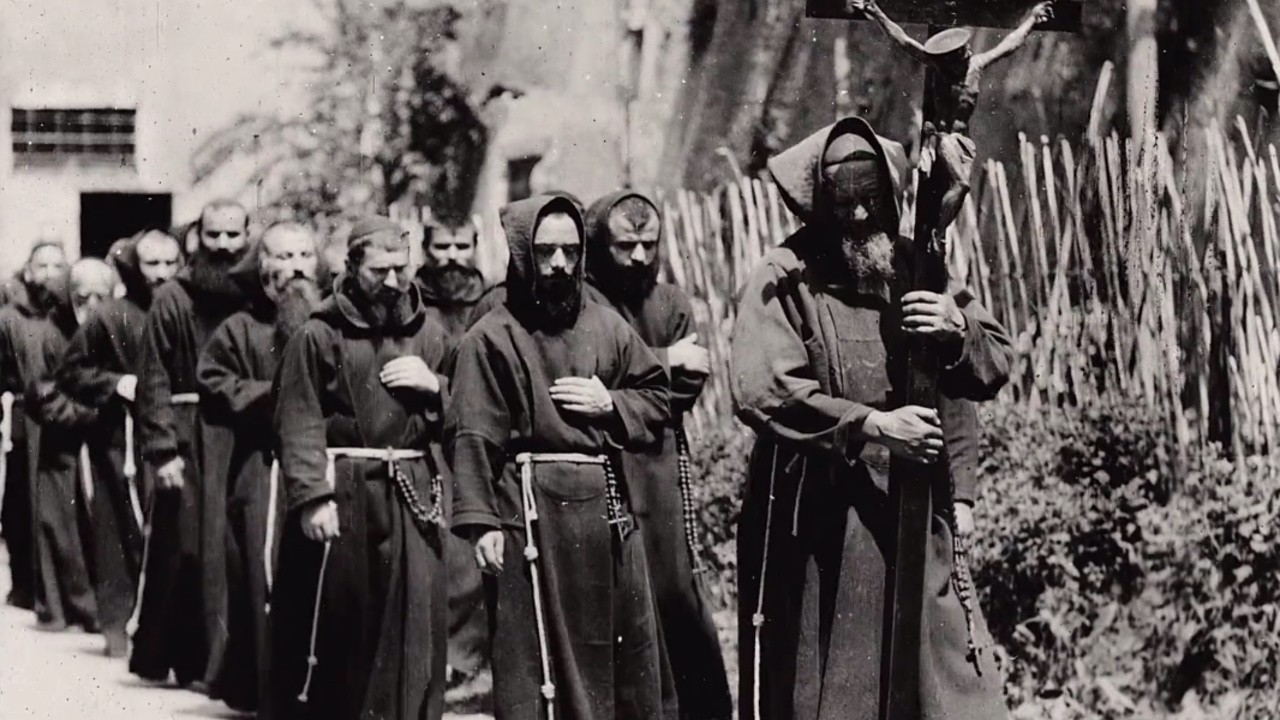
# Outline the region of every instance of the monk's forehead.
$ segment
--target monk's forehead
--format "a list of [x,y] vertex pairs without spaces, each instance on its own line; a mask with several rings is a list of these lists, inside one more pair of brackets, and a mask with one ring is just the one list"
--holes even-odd
[[175,259],[179,256],[179,245],[177,239],[167,234],[160,232],[152,232],[144,235],[136,244],[136,253],[140,261],[146,262]]
[[244,229],[248,222],[248,215],[245,209],[237,205],[220,205],[204,209],[201,218],[201,224],[204,230],[231,230]]
[[551,213],[540,219],[534,234],[534,244],[572,245],[581,243],[582,239],[578,225],[567,213]]
[[262,238],[263,245],[268,254],[277,255],[302,252],[308,250],[314,250],[316,246],[315,236],[308,230],[300,226],[281,226],[269,230]]
[[608,216],[608,226],[612,234],[640,232],[656,232],[660,227],[660,218],[656,209],[646,202],[638,202],[625,205],[620,204],[611,209]]
[[476,234],[474,228],[465,227],[452,229],[448,228],[438,227],[431,229],[428,244],[432,246],[450,246],[454,245],[469,246],[476,245]]
[[86,293],[95,291],[108,292],[115,284],[115,273],[106,263],[96,259],[87,259],[78,262],[71,268],[70,277],[71,286],[75,292]]
[[65,262],[65,252],[62,246],[54,243],[45,243],[34,249],[29,258],[29,263],[34,265],[48,263]]

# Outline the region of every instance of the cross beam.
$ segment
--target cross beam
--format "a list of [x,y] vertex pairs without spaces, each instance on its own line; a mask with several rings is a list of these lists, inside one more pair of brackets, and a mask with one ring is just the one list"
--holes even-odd
[[[950,482],[945,451],[935,464],[923,465],[895,457],[891,460],[889,490],[897,521],[886,586],[885,643],[881,661],[880,720],[920,720],[920,659],[925,561],[931,518],[931,489]],[[1016,27],[1037,0],[879,0],[884,12],[898,22],[929,24],[930,35],[952,26]],[[941,160],[935,157],[931,174],[918,174],[914,226],[914,258],[913,289],[946,293],[947,275],[944,246],[934,239],[939,220],[941,202],[948,185],[937,171]],[[938,357],[929,343],[913,339],[908,344],[905,404],[937,408]],[[807,0],[806,16],[817,18],[854,20],[868,18],[851,0]],[[1056,0],[1053,4],[1053,18],[1038,29],[1072,31],[1080,27],[1085,0]],[[926,92],[941,80],[932,64],[926,66]],[[936,124],[933,103],[925,97],[923,124]]]

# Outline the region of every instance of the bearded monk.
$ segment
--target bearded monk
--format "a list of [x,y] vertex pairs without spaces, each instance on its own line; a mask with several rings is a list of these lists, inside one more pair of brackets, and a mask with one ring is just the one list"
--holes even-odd
[[449,411],[449,446],[459,494],[453,510],[455,532],[472,540],[481,570],[491,575],[486,589],[493,626],[494,700],[498,718],[541,718],[549,705],[559,718],[653,718],[663,716],[658,639],[643,543],[636,526],[619,452],[645,448],[657,440],[669,418],[667,378],[657,358],[618,314],[583,297],[584,227],[576,205],[564,197],[540,196],[508,205],[501,214],[510,252],[504,304],[482,317],[462,340],[454,377],[454,401]]
[[141,458],[131,424],[137,385],[137,370],[146,315],[154,290],[172,278],[180,268],[181,254],[176,238],[154,229],[115,244],[107,256],[123,284],[124,296],[106,301],[84,321],[71,339],[57,375],[58,388],[69,397],[95,410],[97,418],[88,429],[86,442],[93,475],[94,496],[92,505],[94,538],[95,592],[108,657],[123,657],[128,654],[127,622],[136,602],[136,586],[141,570],[144,518],[148,489],[139,471]]
[[[880,707],[888,577],[897,523],[887,489],[891,454],[920,463],[948,462],[947,484],[931,488],[933,517],[926,556],[919,697],[923,720],[987,720],[1007,715],[991,655],[974,651],[990,642],[980,614],[968,612],[959,595],[966,575],[956,537],[972,530],[968,493],[976,425],[970,402],[992,398],[1006,381],[1013,348],[1005,330],[981,307],[967,298],[910,289],[913,244],[900,238],[896,185],[906,173],[902,145],[878,137],[864,120],[847,117],[770,160],[769,167],[790,209],[805,223],[801,229],[765,256],[744,287],[731,342],[732,390],[739,417],[757,432],[739,527],[740,718],[812,719],[877,717]],[[905,343],[911,335],[931,340],[940,356],[939,409],[905,404]]]
[[164,682],[172,672],[179,684],[206,692],[219,669],[226,634],[225,539],[226,490],[217,472],[205,483],[201,468],[223,463],[230,450],[231,431],[210,421],[200,411],[196,368],[199,354],[212,331],[245,303],[243,292],[229,273],[248,248],[248,214],[238,203],[217,200],[204,208],[197,224],[198,245],[189,265],[157,290],[145,324],[138,385],[138,427],[143,458],[155,476],[155,494],[142,603],[130,662],[131,672],[145,679]]
[[16,607],[35,610],[42,625],[52,619],[44,609],[36,607],[36,564],[34,488],[39,444],[39,426],[26,416],[24,398],[27,384],[45,373],[38,331],[54,308],[58,288],[65,283],[68,266],[63,246],[55,240],[42,240],[34,245],[20,273],[20,289],[0,311],[0,391],[8,398],[0,420],[5,432],[0,441],[6,462],[3,502],[0,519],[9,558],[12,584],[6,603]]
[[662,220],[658,207],[648,196],[632,191],[619,191],[595,201],[586,214],[588,297],[615,310],[629,323],[663,363],[671,381],[671,421],[653,445],[623,456],[635,510],[643,532],[650,576],[655,594],[664,653],[671,666],[680,716],[691,719],[732,718],[732,702],[718,636],[699,571],[703,568],[698,536],[698,516],[689,469],[689,449],[682,416],[693,408],[710,371],[708,350],[698,344],[689,297],[677,286],[658,282]]
[[218,697],[235,710],[252,711],[265,706],[270,648],[268,624],[269,596],[283,516],[283,488],[272,484],[272,465],[275,454],[272,385],[285,344],[320,303],[320,265],[315,236],[310,229],[291,221],[269,226],[258,243],[232,271],[249,299],[249,307],[232,315],[213,332],[201,354],[196,374],[210,419],[234,430],[232,450],[221,466],[206,468],[206,472],[225,474],[228,491],[228,642],[222,672],[214,689]]
[[276,389],[274,418],[287,511],[272,599],[271,709],[276,718],[428,720],[443,716],[446,656],[447,586],[443,553],[452,484],[438,446],[448,383],[443,374],[450,352],[444,327],[426,314],[410,266],[410,250],[405,231],[385,217],[357,220],[350,233],[345,274],[334,283],[334,293],[291,339],[282,358]]
[[36,599],[46,612],[46,629],[63,629],[77,623],[90,632],[98,632],[97,605],[93,590],[91,504],[95,497],[87,455],[81,452],[89,429],[96,419],[96,411],[61,393],[53,376],[78,325],[86,321],[100,304],[112,298],[116,283],[115,273],[104,261],[87,257],[73,264],[60,302],[39,330],[44,374],[28,385],[26,403],[31,415],[41,426],[35,496],[39,580]]

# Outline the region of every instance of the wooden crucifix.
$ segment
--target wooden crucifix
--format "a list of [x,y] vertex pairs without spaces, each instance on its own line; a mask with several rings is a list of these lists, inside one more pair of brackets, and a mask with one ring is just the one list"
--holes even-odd
[[[941,293],[947,291],[947,273],[943,240],[946,227],[955,219],[967,194],[975,149],[967,128],[978,98],[982,69],[1018,50],[1033,29],[1072,31],[1079,28],[1085,0],[1057,0],[1053,3],[1021,0],[808,0],[806,14],[814,18],[875,20],[893,42],[926,67],[914,229],[915,262],[911,288]],[[889,491],[897,518],[895,540],[886,586],[888,605],[881,666],[880,720],[919,720],[921,711],[919,696],[925,556],[931,521],[931,489],[948,481],[945,455],[931,466],[896,458],[891,461]],[[908,404],[936,408],[938,403],[937,378],[939,363],[933,348],[926,341],[912,340],[907,349],[908,381],[904,400]],[[971,35],[962,25],[1015,28],[999,44],[975,56],[969,46]],[[922,43],[909,36],[890,16],[899,21],[929,25],[930,38]]]

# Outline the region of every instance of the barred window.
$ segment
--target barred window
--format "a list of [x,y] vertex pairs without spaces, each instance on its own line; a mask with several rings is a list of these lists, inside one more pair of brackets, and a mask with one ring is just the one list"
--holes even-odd
[[92,162],[134,166],[136,110],[114,108],[36,109],[14,108],[12,113],[11,132],[15,164],[46,164],[75,158]]

